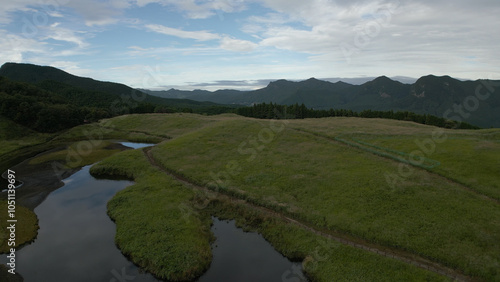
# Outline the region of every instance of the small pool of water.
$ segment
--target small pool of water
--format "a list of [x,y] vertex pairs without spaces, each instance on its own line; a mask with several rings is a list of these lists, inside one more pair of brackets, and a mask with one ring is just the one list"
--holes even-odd
[[200,282],[227,281],[250,282],[258,281],[261,282],[296,282],[307,281],[302,271],[301,263],[297,263],[291,262],[275,250],[270,243],[265,240],[260,234],[252,232],[245,232],[241,229],[236,227],[234,220],[228,221],[213,218],[213,222],[212,231],[217,238],[212,246],[213,260],[209,270],[197,281]]
[[127,147],[129,147],[135,149],[151,146],[154,146],[155,144],[146,143],[142,143],[126,142],[118,142],[121,144]]

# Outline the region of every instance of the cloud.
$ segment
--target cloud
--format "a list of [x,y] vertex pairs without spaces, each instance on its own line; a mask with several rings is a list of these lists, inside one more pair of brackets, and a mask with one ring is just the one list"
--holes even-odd
[[48,28],[47,29],[47,35],[42,39],[52,39],[54,40],[67,42],[75,44],[80,48],[84,48],[88,46],[89,45],[84,39],[82,36],[77,35],[77,33],[85,33],[83,32],[79,32],[66,28],[60,27],[60,23],[54,23]]
[[[221,35],[207,31],[187,31],[156,24],[150,24],[145,26],[145,27],[151,31],[156,32],[161,34],[173,36],[181,38],[192,39],[199,41],[219,40],[220,44],[219,47],[225,50],[237,52],[249,52],[255,50],[259,45],[250,41],[238,39],[233,38],[227,35]],[[137,46],[133,47],[128,47],[137,51],[146,51],[144,50],[138,50]]]
[[32,54],[39,55],[47,53],[48,51],[46,44],[37,41],[33,39],[26,38],[22,36],[11,34],[4,30],[0,30],[0,63],[11,62],[23,62],[26,58],[26,54]]
[[77,62],[71,61],[54,61],[49,64],[49,66],[55,67],[63,70],[74,75],[87,77],[92,75],[93,71],[89,69],[82,69]]
[[[500,76],[498,49],[500,45],[500,33],[495,32],[500,24],[498,0],[456,0],[451,2],[447,0],[250,0],[97,0],[80,1],[60,0],[17,0],[3,2],[0,11],[0,60],[39,62],[45,64],[56,63],[74,71],[85,70],[94,64],[98,75],[104,74],[108,80],[113,80],[113,66],[120,65],[141,64],[148,59],[151,66],[159,63],[172,64],[165,78],[179,85],[192,80],[223,82],[218,80],[255,80],[271,77],[292,79],[312,77],[402,75],[417,77],[431,73],[470,78]],[[162,47],[162,35],[185,39]],[[167,17],[174,12],[184,17],[176,26]],[[131,38],[109,42],[113,35],[129,33]],[[86,60],[85,68],[72,68],[73,61]],[[88,54],[93,51],[92,56],[69,57],[78,54]],[[116,73],[117,79],[127,74],[125,68],[122,73]],[[146,17],[143,13],[156,9]]]
[[367,22],[372,20],[379,13],[381,9],[389,7],[388,5],[375,1],[363,5],[354,1],[352,5],[342,8],[335,2],[329,2],[317,0],[308,2],[298,1],[291,3],[284,1],[264,1],[264,4],[284,14],[282,16],[274,15],[272,19],[265,20],[260,17],[249,18],[254,26],[259,25],[263,26],[261,29],[253,28],[263,40],[262,44],[275,47],[281,49],[317,54],[330,53],[338,49],[339,42],[348,41],[350,36],[355,36],[355,29],[362,29]]
[[1,5],[2,7],[0,10],[0,24],[6,24],[10,23],[13,19],[11,13],[17,11],[21,11],[26,12],[31,10],[33,10],[27,6],[35,4],[40,1],[34,0],[20,0],[18,1],[2,1]]
[[223,49],[231,51],[240,52],[249,52],[254,50],[256,49],[258,45],[250,41],[235,39],[228,36],[224,36],[220,41],[220,47]]
[[273,28],[266,31],[263,35],[264,39],[261,41],[261,45],[266,46],[275,47],[275,48],[314,54],[320,54],[331,51],[335,44],[329,35],[315,30],[303,30],[286,27],[284,28]]
[[102,2],[103,1],[88,0],[86,1],[69,1],[67,6],[75,10],[78,15],[82,16],[87,26],[95,26],[112,24],[117,22],[119,17],[123,12],[123,11],[130,6],[127,1],[121,1],[117,0]]
[[205,19],[217,15],[222,18],[224,13],[231,13],[244,10],[246,8],[245,1],[239,0],[215,0],[207,1],[185,0],[181,1],[177,0],[134,0],[135,4],[140,7],[146,6],[146,5],[154,3],[169,7],[173,7],[179,12],[183,14],[187,17],[191,19]]
[[96,0],[80,1],[61,0],[53,1],[27,0],[17,0],[15,1],[2,1],[2,9],[0,9],[0,23],[10,23],[13,19],[13,12],[20,11],[25,12],[29,12],[26,16],[27,21],[34,25],[39,25],[40,21],[47,22],[50,17],[55,18],[62,18],[66,16],[69,11],[68,8],[74,11],[77,15],[82,17],[88,26],[103,25],[109,24],[117,22],[119,17],[125,9],[130,7],[129,2],[121,0],[101,1]]
[[[277,79],[259,79],[255,80],[220,80],[202,83],[187,83],[187,85],[177,86],[183,89],[188,89],[192,90],[197,89],[202,89],[212,91],[223,89],[229,89],[234,90],[247,91],[259,89],[264,87],[270,83],[271,81],[275,81]],[[176,88],[175,86],[172,88]]]
[[[427,1],[392,0],[386,1],[333,1],[317,0],[307,1],[261,0],[260,3],[273,10],[272,17],[258,16],[249,17],[243,30],[256,38],[261,39],[260,45],[295,52],[311,54],[310,63],[329,64],[344,69],[372,70],[391,66],[395,72],[400,71],[402,66],[411,67],[424,64],[452,71],[460,69],[461,62],[467,55],[476,55],[487,64],[500,60],[493,54],[500,43],[500,34],[491,32],[500,24],[500,7],[496,2],[488,0],[473,2],[461,0],[452,3],[443,0]],[[447,16],[443,16],[443,11],[447,11]]]
[[148,51],[148,50],[147,48],[143,48],[139,46],[130,46],[127,48],[137,51]]
[[150,24],[145,26],[148,29],[154,32],[177,37],[190,39],[194,39],[198,41],[206,41],[211,40],[218,39],[221,37],[217,34],[211,33],[207,31],[186,31],[179,29],[172,28],[165,26],[157,24]]
[[224,87],[239,88],[244,88],[251,89],[257,87],[261,87],[262,85],[266,85],[273,81],[272,79],[262,79],[258,80],[219,80],[210,82],[200,83],[194,83],[190,84],[190,86],[195,87],[214,87],[220,89]]
[[64,15],[62,14],[58,11],[48,11],[47,13],[50,17],[59,18],[64,18]]

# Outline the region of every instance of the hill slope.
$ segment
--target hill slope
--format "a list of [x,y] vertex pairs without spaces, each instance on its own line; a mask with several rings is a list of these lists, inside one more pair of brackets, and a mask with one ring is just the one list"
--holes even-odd
[[[446,76],[440,77],[429,75],[420,78],[414,84],[404,84],[383,76],[360,85],[354,85],[342,82],[333,83],[312,78],[304,81],[296,82],[280,80],[269,83],[265,88],[247,92],[232,90],[228,90],[212,92],[206,91],[182,91],[173,89],[160,92],[143,90],[149,94],[164,97],[188,97],[193,100],[223,103],[234,103],[248,105],[259,103],[300,104],[304,103],[307,107],[317,109],[344,109],[357,111],[370,110],[389,111],[409,111],[421,114],[429,114],[465,122],[484,127],[500,127],[500,81],[481,80],[473,81],[462,81]],[[478,90],[480,94],[476,96]]]
[[76,76],[56,68],[48,66],[41,66],[30,64],[6,63],[0,69],[0,75],[15,81],[23,82],[36,85],[44,89],[54,92],[71,99],[75,104],[88,106],[96,102],[100,106],[104,105],[108,106],[117,101],[135,105],[141,102],[167,106],[171,108],[198,108],[214,106],[222,106],[209,102],[194,101],[186,99],[163,99],[156,96],[149,95],[123,84],[111,82],[105,82],[83,77]]
[[209,102],[203,102],[184,99],[165,99],[144,93],[119,83],[97,81],[93,79],[75,76],[53,67],[24,64],[6,63],[0,69],[0,114],[15,122],[41,132],[53,132],[81,124],[87,121],[93,121],[103,118],[130,113],[139,113],[192,111],[212,114],[225,112],[233,108]]
[[[119,248],[131,250],[131,257],[149,257],[153,261],[168,262],[157,257],[164,253],[152,252],[144,253],[139,242],[144,239],[143,230],[160,233],[166,229],[181,233],[200,217],[213,215],[233,219],[248,210],[247,220],[243,226],[254,226],[282,253],[302,262],[308,275],[316,281],[349,280],[380,281],[398,275],[415,275],[414,270],[405,268],[396,261],[385,260],[379,249],[414,258],[425,258],[438,265],[446,266],[472,280],[497,281],[500,277],[498,266],[500,259],[500,227],[494,219],[500,216],[499,166],[500,146],[498,129],[486,129],[473,131],[440,129],[408,122],[381,119],[335,118],[292,120],[259,120],[230,115],[205,117],[187,114],[173,115],[135,115],[106,121],[117,129],[167,134],[174,137],[150,149],[146,154],[142,151],[116,155],[91,168],[95,174],[133,175],[139,185],[116,196],[110,203],[113,216],[117,216],[118,234],[137,233],[120,242]],[[132,218],[121,215],[135,214],[135,210],[152,214],[152,199],[165,199],[160,189],[153,189],[164,173],[185,185],[185,190],[193,192],[194,196],[187,197],[183,205],[175,201],[168,213],[179,212],[178,206],[183,206],[181,214],[171,218],[189,217],[190,221],[156,224],[144,221],[142,216]],[[151,240],[152,249],[177,249],[175,245],[184,246],[194,242],[180,235],[175,240]],[[279,222],[258,214],[264,209],[280,215],[280,219],[291,218],[289,226],[300,222],[294,229],[279,229]],[[326,235],[320,242],[309,239],[320,233],[343,237],[342,244],[332,241]],[[316,258],[314,267],[308,267],[315,254],[321,253],[321,259]],[[348,250],[341,248],[343,244],[358,247]],[[128,223],[137,228],[122,228]],[[398,281],[412,278],[393,278]],[[366,243],[370,248],[359,248]],[[440,280],[426,278],[415,280]],[[161,272],[166,267],[158,266]],[[299,228],[306,225],[308,230]]]

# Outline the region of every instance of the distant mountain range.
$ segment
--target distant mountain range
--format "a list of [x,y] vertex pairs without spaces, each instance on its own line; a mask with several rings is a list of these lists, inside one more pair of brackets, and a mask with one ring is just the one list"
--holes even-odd
[[203,90],[186,91],[173,89],[161,91],[140,90],[149,94],[166,98],[180,98],[201,101],[207,101],[224,104],[234,104],[249,105],[259,103],[296,104],[305,104],[308,108],[321,109],[345,109],[357,111],[368,110],[393,111],[409,111],[421,114],[429,114],[440,117],[463,121],[483,127],[500,127],[500,81],[488,80],[463,81],[446,76],[437,77],[432,75],[420,77],[414,84],[405,84],[383,76],[359,85],[354,85],[340,81],[333,83],[312,78],[304,81],[296,82],[285,80],[279,80],[271,82],[264,88],[252,91],[220,90],[212,92]]
[[[137,90],[122,84],[110,82],[104,82],[72,75],[56,68],[29,64],[6,63],[0,69],[0,75],[10,80],[29,84],[38,89],[52,93],[42,102],[37,103],[42,107],[49,101],[57,100],[59,104],[70,105],[78,107],[94,107],[85,111],[85,115],[98,117],[106,114],[97,109],[105,109],[109,115],[118,114],[113,112],[116,108],[125,107],[128,112],[165,112],[192,109],[210,113],[229,110],[223,105],[250,105],[258,103],[269,102],[286,105],[301,104],[314,109],[344,109],[356,111],[370,110],[387,111],[408,111],[420,114],[427,114],[462,121],[482,127],[500,127],[500,81],[490,80],[462,81],[446,76],[439,77],[430,75],[419,78],[415,83],[409,84],[402,83],[383,76],[359,85],[350,84],[340,81],[334,83],[313,78],[298,82],[283,80],[272,81],[265,87],[254,91],[220,90],[212,92],[203,90],[186,91],[173,89],[163,91]],[[16,100],[15,93],[5,93],[7,98]],[[33,97],[21,99],[33,104]],[[133,100],[133,96],[141,99]],[[32,93],[42,93],[37,90]],[[63,107],[58,106],[52,109]]]

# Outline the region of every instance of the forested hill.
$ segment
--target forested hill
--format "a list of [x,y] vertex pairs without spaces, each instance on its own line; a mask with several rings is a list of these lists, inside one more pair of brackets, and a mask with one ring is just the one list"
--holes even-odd
[[80,109],[68,101],[68,99],[30,84],[12,81],[4,77],[0,77],[0,114],[10,120],[40,132],[53,132],[81,124],[87,116],[93,115],[100,117],[104,117],[108,116],[106,112],[102,112],[95,108],[90,108]]
[[177,112],[196,112],[214,114],[230,111],[234,108],[209,102],[202,102],[183,99],[166,99],[146,94],[122,84],[97,81],[92,79],[75,76],[55,68],[24,64],[5,63],[0,69],[0,115],[4,116],[13,121],[40,132],[53,132],[87,122],[95,121],[99,119],[130,113]]
[[79,88],[94,91],[117,95],[128,94],[132,91],[132,88],[122,84],[110,82],[97,81],[91,78],[88,78],[76,76],[56,68],[48,66],[42,66],[30,64],[6,63],[0,68],[0,76],[4,76],[13,80],[25,82],[33,84],[41,84],[47,81],[53,81]]
[[480,129],[480,128],[465,122],[460,122],[439,117],[427,114],[422,115],[406,111],[379,111],[365,110],[360,112],[356,112],[352,110],[338,109],[318,110],[307,108],[304,104],[284,105],[260,103],[249,107],[237,108],[236,113],[242,116],[265,119],[296,119],[313,118],[336,117],[348,117],[377,118],[410,121],[422,124],[454,129]]
[[[79,77],[53,67],[47,66],[41,66],[30,64],[6,63],[0,68],[0,75],[15,81],[24,82],[36,85],[47,90],[57,92],[65,92],[60,94],[67,96],[72,99],[77,99],[75,102],[86,105],[92,105],[88,103],[97,103],[103,105],[109,105],[109,101],[124,97],[123,100],[134,100],[134,102],[141,102],[169,106],[173,108],[193,107],[196,108],[207,106],[216,105],[215,103],[199,103],[201,102],[185,99],[163,99],[159,97],[147,94],[120,83],[98,81],[91,78]],[[71,95],[70,92],[77,90],[84,91],[86,95]]]
[[[34,118],[35,122],[30,122],[31,128],[40,131],[55,131],[68,126],[77,120],[78,124],[106,117],[130,113],[173,112],[182,111],[215,114],[231,111],[238,105],[250,105],[262,103],[271,103],[285,105],[304,104],[307,108],[318,110],[342,109],[362,112],[367,110],[376,111],[413,112],[420,115],[429,115],[471,124],[485,128],[492,127],[500,128],[500,81],[486,80],[462,81],[446,76],[439,77],[431,75],[422,77],[412,84],[405,84],[383,76],[359,85],[340,82],[333,83],[312,78],[304,81],[296,82],[285,80],[273,81],[264,88],[252,91],[221,90],[213,92],[200,90],[190,91],[171,90],[160,92],[134,89],[120,83],[104,82],[72,75],[56,68],[26,64],[6,63],[0,69],[0,76],[6,77],[2,81],[1,114],[9,113],[8,118],[19,121],[26,118],[19,113],[30,109],[30,118]],[[69,117],[53,126],[47,125],[55,120],[59,120]],[[13,109],[19,109],[17,113],[13,116]],[[66,111],[72,112],[71,116],[67,116]]]
[[453,120],[462,121],[483,127],[500,127],[500,81],[488,80],[462,81],[446,76],[427,75],[420,78],[413,84],[405,84],[383,76],[377,78],[360,85],[349,84],[341,81],[334,83],[313,78],[299,82],[284,80],[273,81],[261,89],[250,91],[244,91],[228,90],[211,92],[207,91],[184,91],[172,89],[159,92],[147,91],[147,93],[164,97],[183,97],[200,101],[211,101],[221,103],[233,103],[247,105],[263,103],[273,103],[285,105],[303,104],[307,107],[317,110],[344,109],[360,112],[365,110],[380,111],[406,111],[424,115],[428,114]]

